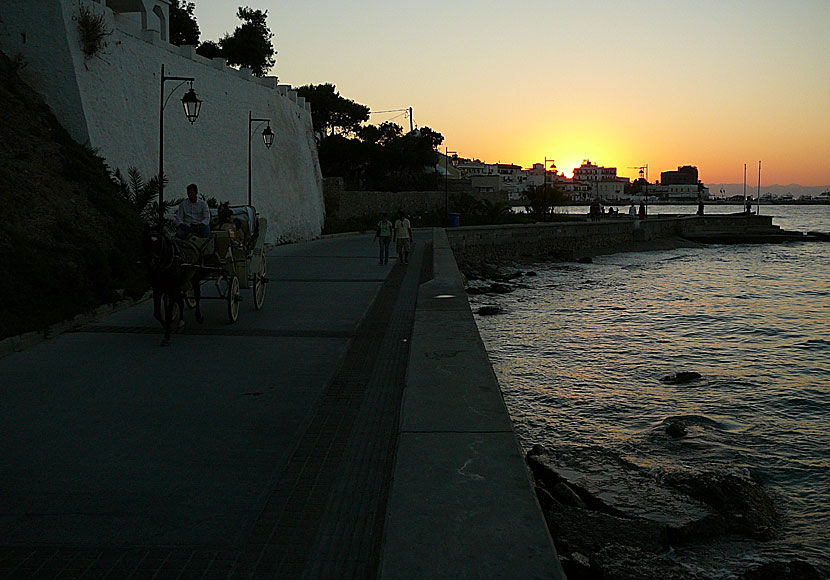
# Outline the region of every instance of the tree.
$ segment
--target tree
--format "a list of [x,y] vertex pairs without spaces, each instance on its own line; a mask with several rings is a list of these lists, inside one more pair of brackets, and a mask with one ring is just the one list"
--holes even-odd
[[244,22],[235,28],[233,34],[225,34],[219,42],[223,55],[227,60],[229,65],[236,65],[249,68],[255,76],[263,76],[276,63],[275,56],[276,52],[271,41],[273,36],[266,23],[267,11],[256,10],[248,7],[238,7],[237,17]]
[[319,85],[306,85],[297,89],[298,94],[312,104],[312,112],[313,126],[319,141],[338,133],[346,135],[356,135],[361,128],[362,123],[368,121],[370,111],[369,107],[357,103],[340,95],[333,84],[327,83]]
[[536,221],[547,221],[549,217],[553,212],[551,207],[561,205],[567,201],[568,196],[561,188],[548,184],[541,186],[529,185],[527,195],[529,202],[525,209]]
[[169,26],[170,42],[176,46],[187,45],[197,46],[199,44],[200,30],[194,15],[195,3],[184,0],[170,0],[169,15]]
[[197,54],[209,59],[218,58],[225,58],[222,49],[216,41],[207,40],[200,44],[196,50]]

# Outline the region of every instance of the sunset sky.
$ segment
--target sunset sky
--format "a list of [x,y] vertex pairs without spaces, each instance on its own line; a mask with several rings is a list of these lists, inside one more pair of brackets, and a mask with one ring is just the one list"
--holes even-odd
[[[527,167],[548,157],[567,175],[584,159],[616,168],[621,176],[637,177],[635,166],[648,165],[650,182],[679,165],[697,165],[704,183],[741,183],[746,162],[750,183],[756,184],[758,159],[763,161],[762,184],[830,185],[830,2],[826,0],[752,1],[716,0],[631,0],[618,2],[517,0],[513,2],[484,0],[393,2],[374,0],[308,0],[304,3],[272,0],[194,0],[203,40],[216,40],[238,24],[235,14],[239,4],[266,10],[278,55],[273,71],[283,85],[334,83],[339,93],[377,111],[413,107],[415,124],[441,131],[450,150],[488,162],[511,162]],[[409,129],[409,120],[391,113],[371,116],[372,124],[391,119]]]

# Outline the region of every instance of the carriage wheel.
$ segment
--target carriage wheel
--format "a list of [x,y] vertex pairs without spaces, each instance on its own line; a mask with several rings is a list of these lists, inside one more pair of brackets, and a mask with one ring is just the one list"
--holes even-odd
[[172,299],[170,294],[165,293],[162,298],[162,306],[163,310],[162,315],[166,320],[168,312],[170,312],[170,319],[172,327],[174,331],[178,328],[178,323],[182,318],[182,314],[178,302]]
[[228,283],[227,302],[228,300],[228,316],[231,323],[236,322],[238,318],[241,298],[239,290],[240,289],[238,276],[232,275]]
[[192,286],[184,293],[184,299],[186,306],[190,309],[194,309],[196,306],[196,302],[194,290]]
[[260,310],[263,306],[265,297],[267,280],[266,275],[266,258],[264,254],[261,257],[261,271],[253,276],[253,290],[254,306],[256,310]]

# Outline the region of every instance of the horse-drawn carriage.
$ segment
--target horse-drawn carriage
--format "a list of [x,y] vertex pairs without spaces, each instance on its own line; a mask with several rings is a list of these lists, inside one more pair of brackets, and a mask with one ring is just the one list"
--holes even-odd
[[[161,322],[165,330],[164,344],[168,342],[171,329],[180,323],[185,304],[194,309],[198,323],[203,321],[199,303],[203,299],[226,301],[228,318],[231,323],[237,322],[242,299],[241,290],[250,289],[253,306],[257,311],[263,307],[268,282],[264,249],[267,220],[259,216],[251,205],[229,207],[237,232],[213,228],[209,238],[191,236],[185,240],[175,238],[170,232],[154,230],[148,234],[147,241],[156,318]],[[213,281],[216,292],[203,295],[202,286],[209,281]],[[212,228],[219,226],[212,220]],[[211,210],[214,217],[217,210]]]

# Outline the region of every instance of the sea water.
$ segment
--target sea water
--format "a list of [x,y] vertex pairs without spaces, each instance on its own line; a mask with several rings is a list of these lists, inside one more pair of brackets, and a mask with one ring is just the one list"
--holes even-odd
[[[783,517],[782,531],[774,540],[763,542],[727,539],[674,551],[673,557],[713,578],[726,578],[761,561],[805,558],[830,578],[830,242],[752,245],[723,245],[599,256],[591,264],[541,263],[529,267],[539,275],[522,279],[522,287],[507,296],[470,296],[474,312],[482,304],[497,304],[505,310],[504,315],[476,318],[521,443],[527,449],[536,443],[556,448],[600,449],[625,458],[657,474],[675,469],[742,469],[756,475],[773,498]],[[787,230],[830,232],[830,206],[761,206],[760,213],[775,216],[773,223]],[[679,371],[697,371],[703,378],[688,385],[666,385],[659,379]],[[664,433],[668,423],[682,417],[689,426],[689,437],[672,441]],[[696,207],[652,206],[649,213],[694,213]],[[741,209],[735,206],[707,206],[706,213],[733,213]]]

